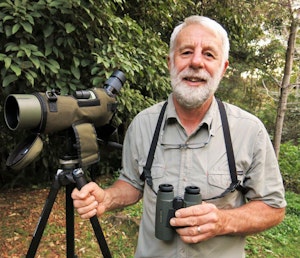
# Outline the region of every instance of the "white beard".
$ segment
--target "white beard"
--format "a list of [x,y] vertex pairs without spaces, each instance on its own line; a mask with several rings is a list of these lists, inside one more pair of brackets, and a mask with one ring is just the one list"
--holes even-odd
[[[178,74],[177,70],[172,63],[170,74],[171,80],[171,84],[173,89],[173,93],[175,97],[179,104],[188,109],[192,109],[196,108],[200,106],[211,96],[215,93],[222,77],[222,68],[216,73],[214,77],[211,77],[209,73],[204,70],[197,70],[189,68],[182,71]],[[206,84],[198,87],[191,87],[181,80],[186,77],[197,77],[206,80]]]

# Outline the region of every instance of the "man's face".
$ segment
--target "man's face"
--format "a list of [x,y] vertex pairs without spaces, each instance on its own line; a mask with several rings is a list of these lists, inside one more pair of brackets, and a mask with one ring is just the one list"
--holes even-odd
[[175,44],[174,56],[169,59],[169,66],[171,77],[171,82],[176,100],[182,105],[187,108],[195,108],[201,106],[209,97],[213,95],[217,88],[221,79],[225,72],[228,65],[228,61],[223,61],[222,42],[219,36],[218,36],[211,31],[198,24],[193,24],[184,28],[178,35]]

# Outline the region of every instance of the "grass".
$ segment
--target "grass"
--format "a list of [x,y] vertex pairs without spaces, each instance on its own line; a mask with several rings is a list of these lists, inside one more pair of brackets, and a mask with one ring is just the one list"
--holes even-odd
[[[48,189],[24,190],[19,190],[0,192],[0,206],[1,210],[0,217],[0,249],[1,257],[7,258],[25,257],[29,245],[43,206],[47,197]],[[300,237],[300,210],[299,195],[292,192],[287,192],[288,207],[285,220],[280,225],[262,233],[248,237],[246,246],[247,258],[295,258],[300,257],[299,251]],[[106,240],[113,257],[118,258],[123,257],[129,258],[133,256],[137,240],[139,222],[142,210],[142,202],[137,203],[137,204],[118,211],[106,213],[99,221],[105,235]],[[65,223],[64,190],[59,192],[51,213],[37,252],[36,257],[66,257],[65,232]],[[75,251],[78,257],[96,258],[102,256],[91,225],[88,220],[82,220],[75,212]]]
[[283,222],[277,226],[259,234],[251,236],[247,238],[247,244],[246,248],[247,252],[249,258],[255,257],[260,258],[273,258],[277,257],[284,258],[295,258],[300,257],[299,249],[300,239],[300,211],[299,194],[291,192],[287,192],[286,197],[288,204],[287,209],[286,216]]

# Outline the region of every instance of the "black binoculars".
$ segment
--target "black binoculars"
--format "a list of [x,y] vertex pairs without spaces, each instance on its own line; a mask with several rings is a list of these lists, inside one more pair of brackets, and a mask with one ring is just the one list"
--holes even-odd
[[156,238],[166,241],[171,241],[176,233],[175,228],[170,225],[170,219],[174,217],[176,210],[202,203],[202,198],[200,192],[200,188],[196,186],[187,186],[185,189],[184,198],[178,196],[174,198],[173,186],[170,184],[161,184],[158,191],[157,196],[156,208],[155,227],[155,234]]

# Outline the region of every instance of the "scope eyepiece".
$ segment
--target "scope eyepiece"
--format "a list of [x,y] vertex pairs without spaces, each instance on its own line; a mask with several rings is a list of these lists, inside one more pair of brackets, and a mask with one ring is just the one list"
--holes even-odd
[[106,91],[109,96],[113,97],[118,94],[126,80],[125,74],[122,71],[118,70],[114,72],[113,73],[106,81],[104,87]]

